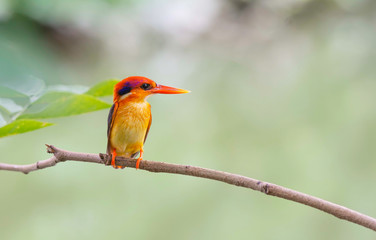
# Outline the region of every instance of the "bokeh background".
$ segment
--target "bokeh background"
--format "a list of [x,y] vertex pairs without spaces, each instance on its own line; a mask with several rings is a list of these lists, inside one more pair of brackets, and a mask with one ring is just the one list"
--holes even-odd
[[[376,217],[376,75],[376,2],[372,0],[287,0],[246,1],[204,0],[159,1],[137,0],[0,0],[0,83],[27,84],[29,77],[42,79],[49,85],[78,85],[89,86],[109,78],[122,78],[132,75],[143,75],[163,84],[192,90],[190,94],[174,96],[155,96],[149,99],[152,105],[153,123],[145,148],[145,159],[194,165],[236,173],[281,185],[335,202],[371,216]],[[192,177],[149,173],[132,169],[117,170],[99,165],[69,162],[27,175],[10,172],[0,172],[0,239],[304,239],[375,239],[375,233],[305,206],[221,183]],[[77,116],[50,120],[57,124],[41,130],[0,139],[1,162],[24,164],[48,158],[43,144],[48,143],[68,150],[95,153],[105,151],[107,110]]]

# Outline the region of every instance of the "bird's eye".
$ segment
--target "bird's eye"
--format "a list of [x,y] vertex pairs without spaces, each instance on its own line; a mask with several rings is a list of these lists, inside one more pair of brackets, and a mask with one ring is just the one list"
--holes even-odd
[[152,88],[152,86],[151,85],[147,83],[143,83],[141,86],[142,89],[144,90],[148,90]]

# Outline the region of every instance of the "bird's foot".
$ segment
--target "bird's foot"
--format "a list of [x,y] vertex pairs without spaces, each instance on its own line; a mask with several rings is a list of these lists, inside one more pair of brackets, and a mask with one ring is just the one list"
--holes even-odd
[[112,153],[112,159],[111,164],[113,168],[118,169],[122,169],[125,168],[121,166],[117,166],[115,162],[115,159],[117,155],[116,152],[115,148]]
[[139,169],[139,166],[142,159],[141,155],[137,160],[136,165],[136,169]]
[[143,150],[141,147],[140,154],[140,155],[138,159],[137,160],[136,165],[136,169],[140,169],[139,168],[140,163],[143,158]]

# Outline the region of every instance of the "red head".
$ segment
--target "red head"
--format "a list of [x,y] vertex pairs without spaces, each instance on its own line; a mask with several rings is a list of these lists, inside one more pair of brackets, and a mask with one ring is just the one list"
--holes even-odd
[[145,77],[137,76],[133,76],[126,78],[121,81],[115,85],[114,90],[114,102],[118,101],[127,96],[132,95],[136,96],[139,98],[144,99],[150,95],[159,93],[162,94],[175,94],[188,93],[189,91],[181,89],[165,86],[157,84],[153,81]]

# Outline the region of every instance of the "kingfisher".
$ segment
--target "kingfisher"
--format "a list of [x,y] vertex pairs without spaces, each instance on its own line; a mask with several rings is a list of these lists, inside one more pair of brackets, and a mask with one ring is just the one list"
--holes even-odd
[[122,168],[114,163],[116,156],[121,156],[127,158],[135,158],[139,154],[136,164],[136,169],[138,169],[143,156],[143,146],[146,140],[152,121],[151,108],[150,104],[146,101],[148,97],[154,94],[178,94],[187,93],[190,91],[157,84],[153,81],[145,77],[139,76],[133,76],[123,79],[114,86],[113,100],[113,104],[109,112],[108,118],[107,139],[107,153],[112,155],[111,165],[115,168]]

